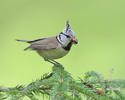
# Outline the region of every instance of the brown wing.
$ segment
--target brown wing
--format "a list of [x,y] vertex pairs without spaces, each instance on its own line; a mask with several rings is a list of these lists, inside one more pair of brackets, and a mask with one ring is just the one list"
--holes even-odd
[[[47,38],[40,38],[42,39],[38,39],[30,41],[25,41],[28,43],[33,43],[39,41],[46,39]],[[23,41],[24,41],[24,40],[23,39]]]
[[27,48],[31,48],[33,50],[45,50],[56,49],[58,45],[58,41],[57,41],[56,37],[48,37],[50,38],[46,38],[32,41],[31,45]]

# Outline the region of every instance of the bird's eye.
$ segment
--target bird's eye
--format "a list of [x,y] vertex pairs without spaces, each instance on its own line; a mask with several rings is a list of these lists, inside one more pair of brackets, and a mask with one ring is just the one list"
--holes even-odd
[[60,34],[62,34],[68,38],[72,38],[70,36],[65,34],[61,32]]
[[65,36],[68,38],[70,38],[70,36],[68,35]]

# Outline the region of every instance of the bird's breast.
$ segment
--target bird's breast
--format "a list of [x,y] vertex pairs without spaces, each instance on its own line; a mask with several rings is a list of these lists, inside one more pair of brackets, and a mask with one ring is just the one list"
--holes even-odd
[[43,57],[44,58],[52,59],[56,59],[61,58],[66,55],[69,51],[66,50],[60,46],[59,45],[56,49],[46,50],[41,50],[37,51],[39,55]]

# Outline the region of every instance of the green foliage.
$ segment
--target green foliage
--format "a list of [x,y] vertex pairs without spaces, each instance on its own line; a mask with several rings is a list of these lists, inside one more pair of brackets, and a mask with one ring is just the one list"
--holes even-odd
[[48,74],[44,74],[42,78],[33,82],[26,86],[17,86],[13,88],[7,88],[1,87],[0,90],[0,100],[23,100],[25,96],[32,100],[40,100],[36,97],[47,96],[52,100],[125,100],[125,94],[123,94],[123,92],[125,88],[125,80],[112,80],[106,79],[100,74],[93,71],[92,71],[85,73],[85,76],[79,80],[74,80],[68,72],[64,70],[63,66],[61,65],[54,65],[52,69],[52,73]]

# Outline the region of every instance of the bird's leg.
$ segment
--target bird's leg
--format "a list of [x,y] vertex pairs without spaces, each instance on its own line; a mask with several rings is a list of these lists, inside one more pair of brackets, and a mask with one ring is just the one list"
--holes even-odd
[[62,65],[54,60],[46,58],[44,58],[44,60],[49,62],[55,65]]
[[56,64],[61,65],[61,64],[56,61],[52,59],[50,60],[56,63]]
[[49,62],[55,65],[57,64],[53,62],[49,59],[45,58],[44,58],[44,60]]

